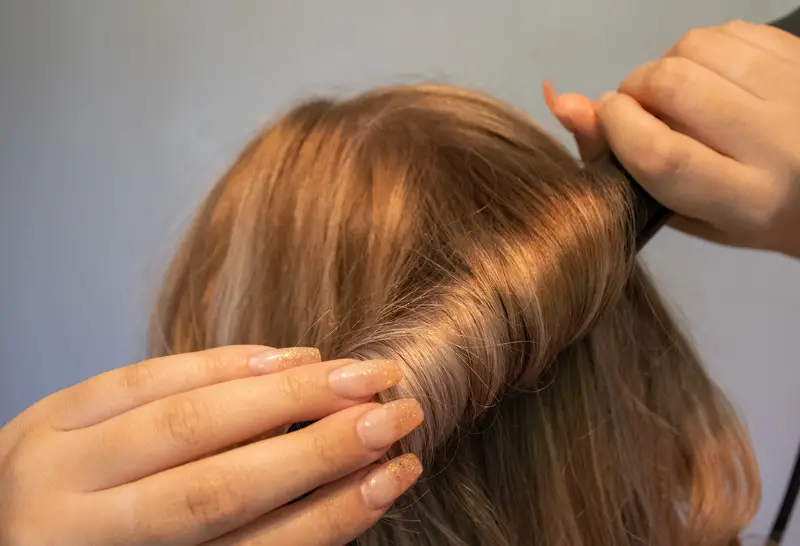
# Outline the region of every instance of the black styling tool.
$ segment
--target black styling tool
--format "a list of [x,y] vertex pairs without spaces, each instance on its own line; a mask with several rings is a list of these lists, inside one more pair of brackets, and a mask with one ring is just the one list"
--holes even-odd
[[644,246],[664,225],[673,213],[657,201],[638,184],[613,154],[610,158],[611,165],[618,169],[627,179],[633,191],[634,196],[633,211],[634,228],[636,236],[636,250],[641,250]]

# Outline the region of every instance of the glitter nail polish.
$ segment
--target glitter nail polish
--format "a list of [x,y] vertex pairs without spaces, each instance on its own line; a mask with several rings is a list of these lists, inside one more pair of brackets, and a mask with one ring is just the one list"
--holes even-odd
[[319,350],[315,348],[299,347],[290,347],[292,348],[269,349],[252,356],[249,361],[250,367],[254,374],[261,375],[273,373],[299,366],[320,362],[321,358]]
[[328,380],[332,390],[340,397],[354,399],[364,398],[385,390],[403,380],[403,375],[397,362],[389,360],[370,360],[372,361],[355,362],[333,370],[330,374]]
[[405,454],[389,461],[366,476],[362,485],[362,493],[365,503],[374,510],[382,510],[390,505],[412,485],[419,477],[423,470],[422,466],[418,458],[412,454]]
[[357,425],[357,431],[365,446],[369,449],[375,450],[387,448],[421,424],[424,418],[424,413],[419,403],[413,399],[402,399],[387,403],[363,415]]

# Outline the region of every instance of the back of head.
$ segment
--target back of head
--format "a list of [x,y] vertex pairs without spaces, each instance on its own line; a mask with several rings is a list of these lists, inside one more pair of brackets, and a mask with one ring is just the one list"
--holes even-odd
[[253,140],[208,197],[172,266],[153,322],[153,353],[181,352],[234,343],[319,346],[323,357],[392,358],[404,365],[406,380],[383,397],[415,396],[425,408],[426,422],[396,447],[420,455],[427,473],[391,514],[360,539],[359,544],[436,545],[697,545],[731,544],[753,514],[759,496],[755,466],[745,433],[674,324],[634,258],[630,220],[630,192],[624,180],[582,166],[527,118],[478,94],[442,85],[380,89],[342,102],[315,100],[297,107]]

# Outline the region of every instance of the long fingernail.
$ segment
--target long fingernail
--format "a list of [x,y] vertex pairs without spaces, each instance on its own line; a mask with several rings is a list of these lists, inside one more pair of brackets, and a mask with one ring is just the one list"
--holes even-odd
[[556,89],[552,83],[548,80],[543,80],[542,86],[543,94],[546,103],[548,107],[552,110],[555,108],[555,104],[558,97],[558,93]]
[[334,393],[344,398],[357,399],[367,397],[387,389],[403,379],[403,374],[397,362],[389,360],[370,360],[372,361],[355,362],[336,369],[330,373],[328,380]]
[[249,363],[254,374],[259,375],[269,374],[299,366],[320,362],[321,358],[319,350],[315,348],[297,347],[292,348],[270,349],[257,353],[250,358]]
[[357,431],[367,449],[375,450],[387,448],[421,424],[424,418],[423,410],[417,401],[412,399],[402,399],[387,403],[363,415],[357,425]]
[[367,475],[362,485],[362,493],[365,503],[374,510],[384,509],[390,505],[401,495],[410,488],[419,477],[423,470],[422,464],[414,454],[405,454],[387,462]]

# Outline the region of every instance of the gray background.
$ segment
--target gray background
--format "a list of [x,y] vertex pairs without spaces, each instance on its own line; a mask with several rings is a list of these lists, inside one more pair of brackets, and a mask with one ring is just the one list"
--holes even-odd
[[[634,66],[657,55],[692,26],[716,23],[734,17],[761,22],[790,11],[797,0],[619,0],[323,1],[0,0],[0,424],[51,391],[142,357],[147,316],[163,267],[194,206],[250,135],[279,108],[312,93],[352,91],[380,83],[437,79],[478,87],[522,107],[566,139],[548,115],[540,95],[540,80],[549,76],[561,90],[577,90],[593,96],[616,85]],[[662,233],[646,253],[650,266],[687,322],[711,370],[745,416],[754,438],[764,480],[764,504],[753,529],[766,530],[779,502],[800,434],[800,367],[797,349],[800,332],[800,264],[777,256],[718,248],[671,233]],[[787,544],[800,544],[800,525],[796,524]]]

